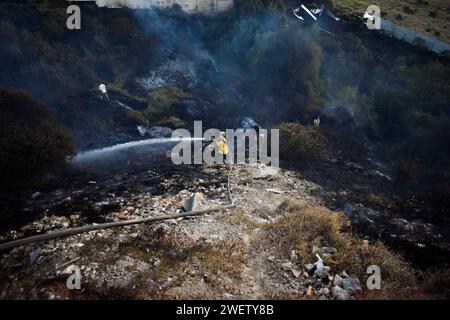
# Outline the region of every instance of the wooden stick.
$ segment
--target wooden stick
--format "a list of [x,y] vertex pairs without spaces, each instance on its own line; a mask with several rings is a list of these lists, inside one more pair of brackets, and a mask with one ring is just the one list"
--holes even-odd
[[81,258],[82,257],[77,257],[58,266],[57,264],[56,269],[61,269],[80,260]]

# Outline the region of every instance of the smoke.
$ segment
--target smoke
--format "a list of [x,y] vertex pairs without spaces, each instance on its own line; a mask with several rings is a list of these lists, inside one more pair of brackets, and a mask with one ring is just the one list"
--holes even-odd
[[[196,73],[199,79],[196,94],[197,99],[214,101],[214,106],[206,106],[208,120],[216,127],[230,127],[240,122],[246,115],[265,125],[277,120],[290,119],[292,111],[314,109],[319,94],[320,48],[311,34],[308,27],[302,27],[295,20],[290,21],[284,12],[264,10],[246,13],[241,11],[233,10],[217,16],[188,15],[172,10],[135,10],[134,15],[145,31],[160,35],[163,40],[167,60],[186,59],[196,65]],[[291,100],[294,95],[299,105],[293,106]]]
[[[322,58],[323,46],[320,39],[320,31],[313,26],[303,25],[292,15],[290,10],[269,10],[272,1],[255,2],[252,6],[245,1],[238,1],[235,8],[214,16],[194,14],[190,15],[173,8],[162,10],[156,8],[131,10],[121,9],[85,11],[85,27],[79,34],[72,33],[64,36],[64,43],[55,42],[72,54],[69,65],[68,59],[50,59],[60,50],[54,50],[48,56],[47,63],[32,64],[31,73],[29,63],[20,63],[28,73],[35,86],[42,84],[45,92],[51,94],[58,93],[76,106],[74,114],[80,115],[79,109],[90,102],[94,107],[86,109],[82,116],[99,111],[98,121],[103,120],[103,110],[88,95],[84,97],[77,92],[85,92],[89,85],[98,86],[97,78],[104,83],[110,73],[111,82],[123,77],[122,71],[131,65],[140,73],[126,76],[139,79],[143,90],[131,93],[144,96],[150,91],[166,86],[178,86],[191,97],[189,104],[184,106],[187,114],[197,117],[211,127],[224,128],[236,127],[244,117],[250,117],[265,127],[284,121],[306,119],[321,106],[323,70],[334,70],[335,66]],[[75,130],[86,132],[97,141],[98,135],[90,131],[100,128],[96,118],[89,127],[82,125],[88,121],[71,121]],[[37,75],[55,75],[57,86],[50,91],[46,81],[36,81]],[[89,55],[80,56],[74,52],[76,40],[83,43],[83,48]],[[142,45],[127,46],[127,40],[137,38]],[[328,74],[334,79],[342,79],[342,75],[336,72]],[[135,63],[150,57],[151,63]],[[154,42],[148,39],[143,34],[154,35]],[[140,8],[143,3],[135,0],[135,6]],[[56,61],[61,61],[59,69],[55,69]],[[76,90],[70,90],[65,88],[72,84]],[[127,49],[125,54],[120,54],[122,47]],[[343,83],[351,84],[351,80],[344,79]],[[20,75],[22,84],[27,77]],[[27,59],[39,62],[43,59]],[[129,23],[129,15],[134,20]],[[64,115],[71,120],[72,116]]]

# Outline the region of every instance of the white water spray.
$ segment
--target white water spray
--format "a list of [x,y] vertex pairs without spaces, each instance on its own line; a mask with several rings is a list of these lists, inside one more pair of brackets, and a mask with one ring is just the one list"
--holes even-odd
[[123,151],[128,149],[147,146],[168,144],[181,142],[186,141],[203,141],[203,138],[158,138],[154,139],[151,139],[135,141],[130,142],[121,144],[114,145],[114,146],[97,149],[80,153],[75,156],[72,163],[75,163],[92,160],[96,158],[110,154],[116,152]]

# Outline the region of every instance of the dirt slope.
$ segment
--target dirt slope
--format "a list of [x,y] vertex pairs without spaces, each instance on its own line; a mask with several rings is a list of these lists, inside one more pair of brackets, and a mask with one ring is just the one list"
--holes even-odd
[[[151,225],[143,225],[94,232],[19,248],[2,254],[0,262],[0,298],[83,299],[123,298],[140,299],[264,299],[270,298],[311,299],[407,298],[428,296],[423,285],[418,283],[410,266],[380,243],[359,237],[350,231],[350,223],[344,215],[325,209],[319,196],[321,187],[302,178],[299,173],[262,166],[236,166],[231,177],[233,191],[238,207],[220,213]],[[227,203],[226,186],[227,168],[222,166],[210,167],[197,167],[184,176],[167,176],[159,182],[169,190],[185,179],[190,179],[186,189],[158,196],[144,191],[131,197],[104,217],[108,221],[114,221],[167,214],[180,208],[180,203],[195,192],[200,193],[203,205],[209,207]],[[383,289],[373,291],[366,289],[367,267],[374,264],[382,267]],[[75,266],[81,270],[81,290],[67,290],[66,281],[73,272]],[[55,224],[59,217],[48,217],[32,223],[31,228],[41,224]],[[314,265],[318,254],[323,260],[324,268]],[[65,228],[73,221],[63,220],[56,228]]]
[[450,6],[448,1],[444,0],[402,0],[398,1],[394,0],[334,0],[333,3],[337,11],[342,14],[355,14],[362,16],[368,6],[372,4],[379,5],[381,9],[383,17],[396,23],[402,26],[421,33],[433,36],[445,42],[450,43]]

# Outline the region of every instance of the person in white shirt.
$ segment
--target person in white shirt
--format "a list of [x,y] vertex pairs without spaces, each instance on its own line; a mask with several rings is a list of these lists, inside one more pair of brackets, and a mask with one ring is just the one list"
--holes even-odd
[[110,102],[106,87],[106,85],[104,84],[100,84],[99,86],[99,90],[101,94],[100,96],[102,100],[104,98],[109,102]]

